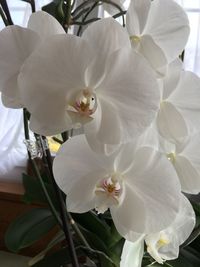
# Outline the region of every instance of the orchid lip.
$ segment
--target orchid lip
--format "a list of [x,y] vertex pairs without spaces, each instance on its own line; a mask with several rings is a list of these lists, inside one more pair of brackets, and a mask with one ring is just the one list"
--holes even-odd
[[102,179],[96,186],[95,193],[98,200],[99,204],[96,205],[96,210],[100,213],[102,213],[107,210],[110,206],[117,205],[120,203],[120,199],[122,194],[122,185],[118,179],[117,180],[116,174],[111,174],[113,175],[109,175]]
[[97,108],[97,101],[96,94],[94,93],[90,90],[86,88],[86,89],[81,90],[77,95],[75,99],[75,104],[74,102],[73,106],[77,112],[81,115],[88,116],[92,115],[96,110]]

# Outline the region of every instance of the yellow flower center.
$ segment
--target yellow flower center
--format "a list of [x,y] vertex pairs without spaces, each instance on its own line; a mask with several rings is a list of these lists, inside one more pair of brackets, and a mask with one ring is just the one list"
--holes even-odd
[[157,247],[158,249],[164,246],[169,244],[171,242],[166,238],[160,238],[157,243]]
[[130,36],[130,38],[131,42],[138,43],[141,41],[141,36],[140,36],[132,35],[134,36]]
[[174,152],[167,154],[167,157],[169,161],[173,164],[175,161],[176,157],[176,153]]

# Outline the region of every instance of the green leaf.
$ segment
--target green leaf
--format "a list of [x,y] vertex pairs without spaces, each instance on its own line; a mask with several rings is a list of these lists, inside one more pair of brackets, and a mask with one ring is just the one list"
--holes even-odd
[[65,235],[63,231],[62,230],[57,233],[56,234],[48,244],[47,247],[38,254],[32,258],[31,259],[29,262],[30,267],[31,266],[44,259],[47,253],[56,245],[60,243],[64,240],[65,240]]
[[170,264],[174,267],[199,267],[200,265],[200,253],[193,249],[189,247],[187,247],[185,248],[180,250],[179,258],[175,260],[171,261],[170,260]]
[[48,13],[54,17],[62,24],[63,19],[64,17],[64,13],[63,15],[61,4],[63,4],[63,1],[59,0],[55,0],[46,5],[42,7],[42,10]]
[[194,241],[194,240],[200,236],[200,225],[198,228],[194,229],[192,233],[189,237],[184,243],[183,245],[182,243],[182,246],[183,248],[187,246]]
[[[39,181],[34,177],[30,176],[26,174],[23,174],[23,183],[25,190],[25,192],[23,196],[23,201],[27,202],[25,203],[30,203],[37,202],[46,204],[48,203],[46,199],[45,195]],[[55,207],[58,209],[58,204],[57,199],[55,196],[54,191],[52,185],[44,181],[47,178],[43,177],[44,183],[47,191]]]
[[98,262],[99,264],[100,262],[100,266],[98,263],[98,266],[107,267],[119,267],[119,264],[116,265],[108,255],[105,255],[107,254],[103,252],[98,250],[91,249],[87,247],[83,246],[79,246],[80,250],[81,248],[82,250],[85,254],[87,256],[91,259]]
[[107,252],[109,256],[117,266],[118,266],[118,265],[120,261],[123,247],[125,239],[124,241],[124,238],[122,238],[116,243],[115,244],[115,245],[111,247],[109,247],[108,252]]
[[197,203],[192,201],[193,202],[191,202],[194,210],[197,216],[200,216],[200,204]]
[[[67,248],[62,248],[62,249],[50,255],[48,255],[43,259],[41,261],[36,263],[37,264],[32,265],[32,267],[60,267],[64,265],[72,263],[71,262],[71,258],[69,254],[69,249]],[[78,256],[80,257],[84,255],[83,254],[81,250],[77,250],[79,251],[76,251]]]
[[77,214],[73,213],[71,214],[74,220],[80,225],[84,228],[91,232],[95,234],[100,238],[102,238],[105,244],[107,244],[111,239],[111,235],[110,228],[105,222],[98,218],[98,217],[95,213],[91,212],[86,212],[88,213],[81,214]]
[[113,247],[117,243],[124,238],[122,238],[122,237],[117,230],[112,220],[110,228],[110,238],[108,244],[109,248]]
[[162,264],[156,263],[150,265],[146,265],[148,266],[151,267],[149,266],[156,267],[174,267],[172,265],[166,262]]
[[14,252],[16,252],[23,248],[27,247],[31,245],[36,241],[38,240],[52,229],[56,224],[55,220],[51,213],[48,209],[42,208],[35,208],[25,213],[19,217],[13,222],[10,224],[5,235],[5,242],[8,249]]
[[[109,252],[108,251],[108,248],[105,243],[100,237],[84,228],[85,227],[79,226],[80,229],[85,238],[91,247],[96,250],[103,251],[105,253]],[[102,235],[101,237],[103,238]]]

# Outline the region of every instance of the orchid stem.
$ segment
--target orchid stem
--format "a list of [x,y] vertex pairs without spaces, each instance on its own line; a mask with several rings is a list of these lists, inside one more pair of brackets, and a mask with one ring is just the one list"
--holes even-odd
[[[54,179],[52,169],[52,165],[50,152],[51,151],[47,150],[46,151],[42,151],[45,153],[43,158],[44,158],[49,168],[49,171],[53,186],[58,200],[60,211],[61,220],[60,220],[52,202],[47,191],[44,183],[41,176],[34,159],[31,158],[31,153],[32,152],[28,151],[28,155],[32,165],[34,171],[36,176],[39,180],[50,208],[58,223],[61,227],[62,228],[69,245],[69,249],[72,261],[72,266],[75,267],[79,267],[79,265],[76,253],[73,242],[72,236],[69,228],[68,221],[63,200],[63,198],[59,189]],[[24,108],[23,112],[24,118],[24,128],[25,138],[26,140],[30,140],[28,123],[27,112]],[[37,138],[41,137],[35,133],[35,137]],[[43,145],[41,144],[41,145],[43,149]],[[44,136],[43,139],[45,138]]]
[[[50,209],[56,220],[61,227],[62,227],[62,225],[61,221],[53,204],[46,189],[46,187],[41,176],[39,171],[37,167],[37,165],[34,159],[32,159],[31,154],[28,150],[28,156],[32,166],[34,172],[39,181],[45,196]],[[27,113],[27,112],[24,108],[23,112],[24,120],[24,130],[25,138],[26,140],[30,140],[28,124]]]
[[69,245],[69,249],[72,261],[72,265],[75,267],[79,267],[78,259],[76,253],[76,251],[74,245],[72,236],[69,225],[69,221],[67,217],[67,212],[63,197],[62,193],[58,187],[55,181],[52,169],[52,159],[50,151],[47,147],[45,150],[42,144],[42,143],[45,139],[46,142],[46,137],[44,136],[40,137],[42,138],[41,143],[41,144],[43,148],[44,155],[43,159],[45,163],[46,164],[47,164],[51,180],[56,196],[57,197],[59,206],[63,229],[65,236],[66,240],[67,240]]

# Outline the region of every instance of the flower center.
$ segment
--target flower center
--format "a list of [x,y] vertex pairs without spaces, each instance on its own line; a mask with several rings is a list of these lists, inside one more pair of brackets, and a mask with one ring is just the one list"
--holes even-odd
[[158,263],[163,264],[163,263],[165,260],[165,259],[162,254],[161,255],[159,250],[163,248],[162,247],[166,246],[170,243],[170,239],[168,237],[164,232],[160,232],[158,239],[157,238],[154,234],[150,235],[151,236],[150,240],[146,239],[148,240],[145,239],[147,246],[147,251]]
[[96,95],[93,93],[88,89],[83,89],[77,94],[74,105],[72,106],[82,115],[89,116],[93,114],[96,110],[97,108],[97,102]]
[[132,35],[134,36],[130,36],[131,43],[132,42],[138,44],[141,40],[141,36],[140,36]]
[[101,180],[96,186],[95,192],[96,196],[96,209],[98,212],[99,213],[104,213],[109,207],[114,205],[118,205],[120,201],[120,197],[122,193],[122,187],[121,183],[117,180],[116,174],[114,174]]
[[176,153],[174,152],[167,154],[167,157],[169,161],[173,164],[175,161],[176,157]]

